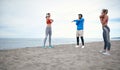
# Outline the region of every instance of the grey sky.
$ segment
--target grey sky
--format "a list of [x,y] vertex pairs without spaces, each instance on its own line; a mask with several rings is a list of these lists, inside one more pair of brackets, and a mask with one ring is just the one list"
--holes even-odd
[[[85,36],[88,37],[95,37],[101,36],[101,26],[99,22],[99,16],[101,12],[101,9],[106,8],[109,10],[109,14],[108,14],[111,20],[114,19],[120,19],[119,8],[120,10],[119,0],[110,0],[112,1],[104,0],[66,0],[51,0],[53,1],[47,0],[0,0],[0,37],[26,37],[35,38],[44,37],[45,29],[46,25],[45,20],[45,15],[48,11],[49,12],[52,14],[52,18],[54,19],[53,28],[53,37],[74,37],[75,35],[76,27],[74,23],[71,23],[72,20],[77,19],[77,15],[78,13],[82,13],[84,15],[85,21]],[[116,24],[115,27],[119,29],[118,26],[120,24]],[[91,26],[93,26],[96,28],[91,28]],[[92,30],[97,30],[97,31],[94,31]],[[90,33],[92,31],[93,31],[94,32]],[[100,31],[98,32],[98,29]],[[119,33],[118,31],[117,33]]]

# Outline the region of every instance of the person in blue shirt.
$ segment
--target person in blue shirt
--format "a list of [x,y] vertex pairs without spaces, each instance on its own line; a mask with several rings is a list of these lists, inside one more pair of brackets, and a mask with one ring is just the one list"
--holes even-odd
[[78,14],[78,19],[72,21],[75,22],[76,22],[77,29],[76,34],[77,43],[76,47],[80,47],[79,44],[79,36],[81,38],[82,46],[81,48],[84,48],[84,40],[83,36],[84,24],[84,19],[82,14]]

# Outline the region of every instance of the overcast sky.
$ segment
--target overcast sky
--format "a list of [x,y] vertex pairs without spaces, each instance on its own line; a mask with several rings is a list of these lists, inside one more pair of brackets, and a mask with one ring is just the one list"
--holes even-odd
[[111,29],[111,37],[120,37],[120,16],[119,11],[120,13],[120,1],[118,0],[78,0],[0,0],[0,38],[40,38],[44,38],[45,34],[46,23],[45,16],[47,12],[49,12],[51,13],[51,17],[54,21],[52,24],[52,28],[53,32],[52,37],[57,38],[62,38],[60,37],[69,38],[74,38],[76,35],[76,27],[75,23],[71,23],[71,21],[78,18],[77,15],[77,14],[82,13],[85,20],[85,24],[84,29],[85,27],[84,34],[86,38],[91,37],[97,38],[102,37],[102,30],[101,25],[99,19],[99,15],[101,14],[101,10],[104,8],[106,8],[110,11],[108,12],[109,18],[109,25]]

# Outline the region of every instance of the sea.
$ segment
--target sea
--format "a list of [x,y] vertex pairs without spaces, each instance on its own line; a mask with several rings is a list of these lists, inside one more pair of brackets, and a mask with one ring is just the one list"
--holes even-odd
[[[39,47],[43,46],[43,43],[44,39],[42,38],[0,38],[0,50],[4,50],[15,49],[21,48],[32,47]],[[53,47],[54,45],[69,44],[76,44],[76,39],[74,38],[54,38],[53,37],[52,42]],[[85,39],[85,43],[92,42],[96,42],[103,41],[103,39],[101,38],[85,38],[84,41]],[[120,38],[111,38],[111,40],[120,40]],[[48,46],[49,42],[48,44],[48,39],[46,42],[46,46]]]

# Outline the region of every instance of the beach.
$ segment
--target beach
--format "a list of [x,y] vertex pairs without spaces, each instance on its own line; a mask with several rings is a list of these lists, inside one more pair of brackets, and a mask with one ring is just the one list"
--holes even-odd
[[111,41],[111,49],[110,56],[99,53],[100,50],[103,49],[103,45],[104,45],[103,41],[97,42],[85,43],[85,48],[82,49],[81,47],[76,48],[75,45],[76,44],[68,44],[54,45],[54,48],[41,48],[41,46],[31,47],[15,49],[5,50],[0,50],[0,70],[120,70],[120,40],[116,41]]

